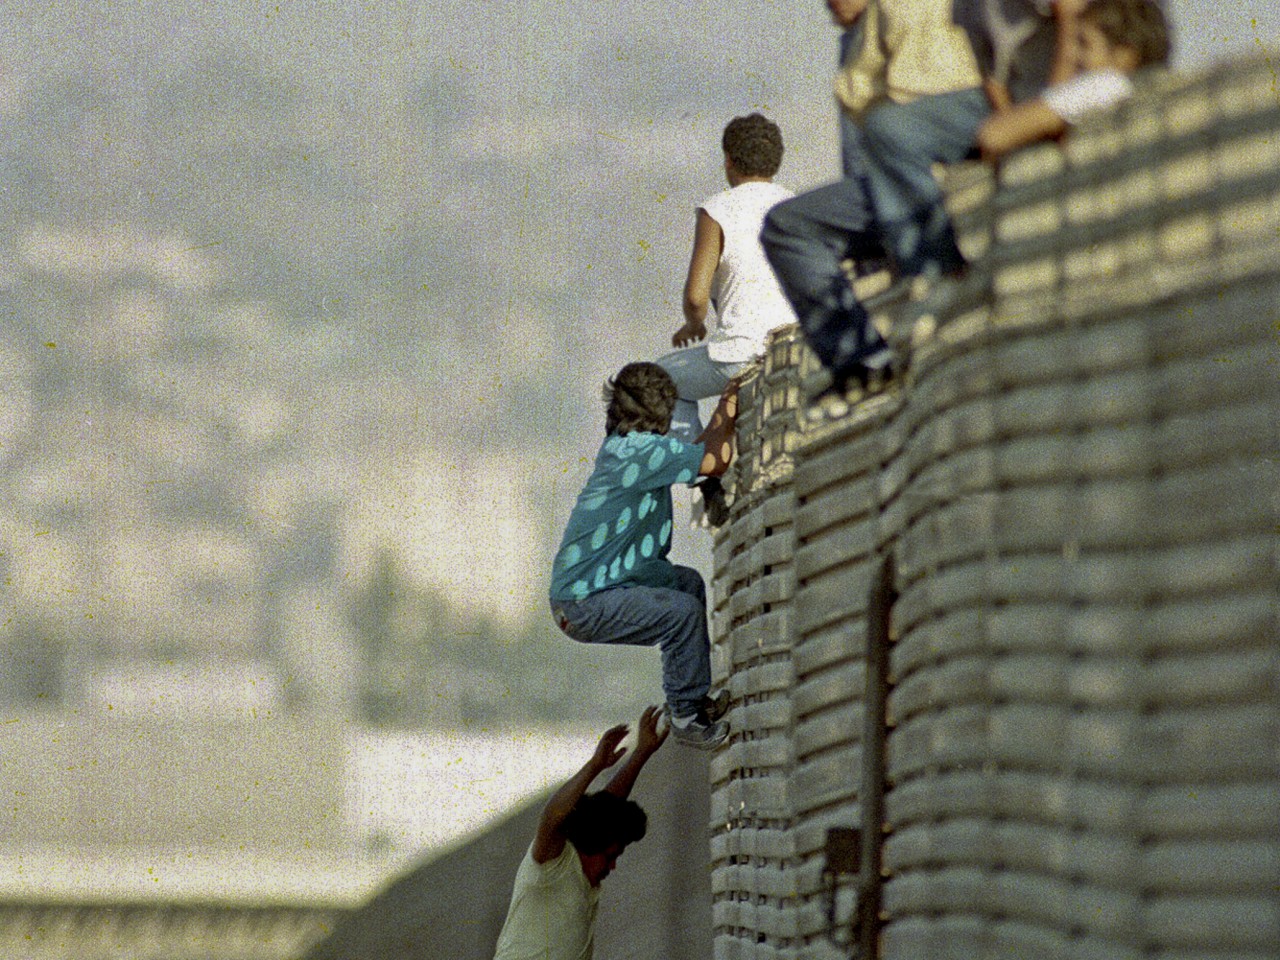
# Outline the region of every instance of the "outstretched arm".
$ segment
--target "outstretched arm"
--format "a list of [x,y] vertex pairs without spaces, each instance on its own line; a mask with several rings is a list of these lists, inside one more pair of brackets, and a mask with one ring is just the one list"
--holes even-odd
[[705,321],[710,302],[712,283],[723,250],[723,233],[721,227],[705,210],[699,209],[697,213],[694,244],[683,294],[683,312],[686,323],[673,335],[672,346],[683,347],[706,337]]
[[1021,147],[1060,136],[1066,129],[1066,122],[1048,106],[1043,99],[1036,98],[992,115],[983,123],[978,132],[978,144],[984,160],[992,164],[1005,155]]
[[544,808],[532,849],[533,860],[538,863],[546,863],[560,855],[564,848],[566,840],[561,830],[562,823],[598,775],[613,765],[621,758],[623,751],[618,748],[627,731],[627,725],[621,724],[611,728],[603,734],[592,756],[582,768],[552,796]]
[[719,402],[707,426],[695,441],[704,444],[705,452],[699,471],[702,476],[720,476],[726,471],[733,457],[733,442],[738,406],[738,381],[731,380],[722,394]]
[[604,790],[623,799],[628,797],[641,770],[650,758],[658,749],[667,737],[668,730],[658,731],[658,722],[661,712],[657,706],[649,706],[644,711],[639,721],[636,746],[624,764],[617,770]]
[[994,113],[1008,109],[1013,105],[1012,98],[1007,85],[992,78],[984,78],[982,86]]
[[1078,72],[1080,16],[1089,0],[1054,0],[1053,11],[1056,29],[1055,53],[1048,81],[1048,86],[1056,86],[1073,78]]
[[[978,143],[983,159],[993,163],[1012,151],[1034,143],[1059,137],[1066,131],[1067,125],[1040,97],[1017,104],[994,104],[997,110],[981,127],[978,134]],[[1053,12],[1056,29],[1055,53],[1048,82],[1050,87],[1057,86],[1073,78],[1078,72],[1078,40],[1080,15],[1089,0],[1054,0]]]

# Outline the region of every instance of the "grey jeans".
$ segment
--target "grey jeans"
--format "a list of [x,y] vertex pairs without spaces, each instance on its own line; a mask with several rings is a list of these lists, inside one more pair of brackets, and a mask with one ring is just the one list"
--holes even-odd
[[661,652],[663,689],[673,716],[687,716],[695,712],[710,689],[710,662],[705,583],[696,569],[675,565],[676,582],[674,588],[624,586],[601,591],[578,601],[551,600],[552,613],[559,628],[572,639],[586,643],[611,643],[658,646]]
[[678,399],[673,412],[669,435],[692,444],[703,431],[698,405],[698,400],[720,396],[731,378],[747,366],[749,361],[717,361],[710,358],[707,346],[704,344],[677,350],[655,361],[669,373],[677,386]]

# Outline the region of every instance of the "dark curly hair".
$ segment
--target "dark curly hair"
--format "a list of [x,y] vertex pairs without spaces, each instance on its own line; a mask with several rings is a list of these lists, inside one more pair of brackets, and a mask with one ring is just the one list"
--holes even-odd
[[781,165],[784,149],[781,131],[776,124],[757,112],[746,116],[736,117],[726,125],[722,138],[722,149],[739,173],[748,176],[773,177]]
[[604,791],[584,794],[561,824],[561,831],[579,852],[588,855],[602,853],[615,844],[625,846],[644,837],[647,827],[647,816],[643,808],[633,801]]
[[606,405],[606,433],[624,435],[632,432],[666,433],[678,395],[674,381],[663,367],[651,362],[633,362],[625,366],[604,385],[603,395]]
[[1091,0],[1080,15],[1082,19],[1091,24],[1114,46],[1130,47],[1138,55],[1139,67],[1166,64],[1172,51],[1169,26],[1161,4],[1152,0]]

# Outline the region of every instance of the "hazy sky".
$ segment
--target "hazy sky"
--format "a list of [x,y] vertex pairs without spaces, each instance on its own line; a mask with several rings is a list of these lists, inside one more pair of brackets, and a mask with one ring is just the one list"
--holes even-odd
[[[324,341],[300,320],[326,315],[326,303],[255,303],[243,323],[264,329],[263,355],[273,348],[267,336],[288,335],[340,353],[355,339],[396,342],[377,378],[355,373],[306,416],[330,431],[350,471],[335,481],[313,462],[286,465],[275,495],[285,504],[328,482],[347,501],[347,537],[368,555],[383,541],[396,545],[421,576],[447,583],[453,599],[519,615],[533,608],[545,623],[546,556],[563,522],[600,439],[599,384],[624,361],[663,354],[675,327],[697,203],[723,187],[718,136],[728,117],[760,109],[781,123],[788,148],[780,180],[796,190],[816,186],[837,172],[831,86],[837,35],[820,0],[630,3],[613,0],[430,0],[420,3],[227,0],[3,0],[0,8],[0,125],[22,112],[30,91],[78,78],[71,95],[91,97],[95,82],[135,95],[145,115],[148,91],[197,76],[212,84],[268,83],[286,106],[273,130],[326,145],[325,165],[300,155],[295,172],[315,177],[316,203],[295,196],[291,207],[244,203],[233,213],[261,235],[279,238],[274,278],[296,259],[318,276],[332,263],[391,278],[399,311],[381,313],[372,281],[351,307],[353,322]],[[1190,69],[1221,57],[1280,50],[1280,4],[1276,0],[1172,1],[1177,66]],[[132,156],[116,130],[87,126],[83,172],[108,197],[149,158]],[[235,237],[194,235],[183,238],[225,272],[246,267],[227,258]],[[706,561],[708,537],[682,530],[672,559]],[[437,259],[400,265],[418,253],[414,232],[443,239]],[[275,94],[247,86],[229,99],[261,106]],[[187,91],[221,104],[228,90]],[[17,231],[2,229],[0,254]]]
[[[677,319],[696,203],[723,186],[717,143],[726,118],[758,108],[780,122],[789,148],[779,179],[796,190],[818,185],[837,169],[830,81],[836,35],[819,0],[744,0],[735,4],[448,0],[411,4],[236,0],[0,3],[0,123],[29,90],[67,76],[89,76],[139,97],[207,61],[247,62],[311,114],[281,121],[336,147],[315,175],[325,203],[243,204],[240,216],[325,267],[326,244],[374,246],[354,258],[394,276],[406,225],[439,238],[447,253],[396,278],[416,327],[397,330],[395,313],[354,325],[358,336],[428,342],[449,364],[405,366],[402,353],[386,360],[385,390],[423,397],[421,425],[376,418],[370,449],[415,449],[415,455],[382,471],[368,466],[348,480],[355,539],[395,538],[421,572],[437,577],[462,569],[457,595],[521,608],[545,589],[541,541],[556,535],[528,522],[538,496],[564,518],[598,440],[598,383],[622,362],[665,352]],[[1255,53],[1280,38],[1280,3],[1262,0],[1199,5],[1172,0],[1178,65],[1196,66],[1221,56]],[[367,427],[362,410],[399,409],[358,383],[326,415],[338,436]],[[86,158],[85,177],[100,179],[104,196],[132,160],[106,130]],[[243,82],[239,68],[201,73],[210,84]],[[190,243],[218,252],[223,236],[192,236]],[[350,176],[351,195],[333,200],[334,179]],[[337,220],[350,218],[351,234],[325,232]],[[542,381],[549,370],[558,386],[550,397]],[[546,451],[528,460],[531,437]]]

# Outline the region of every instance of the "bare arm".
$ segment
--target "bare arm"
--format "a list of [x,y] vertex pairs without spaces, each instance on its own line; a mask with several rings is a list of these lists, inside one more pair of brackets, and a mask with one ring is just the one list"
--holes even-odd
[[[1039,98],[1014,105],[1009,98],[1007,90],[1003,90],[1004,102],[999,102],[1000,90],[987,89],[995,111],[978,131],[978,144],[984,161],[993,163],[1012,151],[1034,143],[1059,137],[1066,131],[1066,123]],[[1078,71],[1078,36],[1080,15],[1090,0],[1054,0],[1053,13],[1056,26],[1055,54],[1049,77],[1049,86],[1060,85],[1075,76]]]
[[552,796],[544,808],[533,844],[532,853],[535,863],[546,863],[560,855],[564,848],[566,840],[561,830],[562,823],[597,776],[604,770],[614,765],[622,757],[622,752],[618,747],[627,732],[627,726],[623,724],[611,728],[603,734],[591,759],[566,783]]
[[726,471],[732,459],[734,434],[738,405],[738,383],[730,380],[707,426],[697,439],[706,448],[699,472],[705,476],[720,476]]
[[1021,147],[1059,136],[1065,131],[1066,125],[1062,118],[1052,111],[1041,98],[1016,105],[1004,111],[994,114],[986,120],[978,131],[978,143],[984,160],[994,162],[1008,153]]
[[1056,41],[1054,58],[1048,81],[1049,86],[1056,86],[1072,78],[1078,71],[1078,36],[1080,15],[1089,0],[1054,0],[1054,18],[1056,26]]
[[983,88],[993,111],[999,112],[1008,109],[1012,106],[1012,98],[1007,86],[1000,82],[987,77],[983,82]]
[[683,347],[706,337],[705,321],[709,306],[712,283],[723,249],[723,232],[720,226],[705,210],[699,209],[697,214],[694,243],[683,295],[683,312],[686,322],[672,337],[672,346]]
[[661,710],[654,705],[645,709],[639,721],[636,746],[627,759],[611,778],[604,790],[624,799],[628,797],[640,772],[649,759],[666,739],[668,730],[658,732],[657,725]]
[[840,6],[841,8],[839,14],[836,18],[839,25],[846,28],[851,26],[866,12],[869,0],[845,0]]

